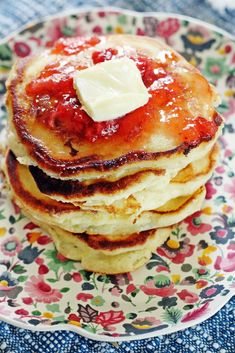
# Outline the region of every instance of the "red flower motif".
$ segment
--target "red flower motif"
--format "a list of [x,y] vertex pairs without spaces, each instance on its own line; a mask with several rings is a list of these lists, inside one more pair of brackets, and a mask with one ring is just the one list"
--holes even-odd
[[59,261],[64,262],[68,261],[68,259],[60,253],[58,252],[56,255],[56,257]]
[[30,54],[31,50],[29,46],[24,42],[16,42],[14,45],[14,50],[17,56],[22,58],[25,57]]
[[98,25],[93,28],[93,33],[97,34],[98,35],[102,35],[103,31],[102,27]]
[[141,35],[142,36],[146,35],[145,31],[143,29],[139,28],[137,28],[136,33],[137,35]]
[[222,270],[226,272],[231,272],[235,271],[235,252],[228,252],[227,257],[222,259],[222,257],[221,256],[217,256],[216,261],[214,266],[216,270]]
[[26,298],[22,298],[23,303],[27,305],[29,305],[33,303],[33,301],[31,297],[24,297]]
[[205,186],[206,188],[206,199],[210,199],[212,198],[215,193],[216,195],[216,189],[213,187],[211,182],[207,182]]
[[92,299],[94,296],[92,294],[84,293],[79,293],[78,295],[77,293],[76,299],[79,300],[86,302],[90,299]]
[[195,303],[197,302],[199,298],[197,294],[191,292],[185,289],[184,290],[180,290],[182,291],[177,293],[177,294],[180,299],[185,301],[186,303],[191,304]]
[[200,211],[199,211],[188,217],[183,221],[187,224],[188,224],[187,229],[192,235],[202,234],[207,232],[211,230],[212,228],[212,226],[208,224],[202,222],[200,217],[201,213]]
[[157,248],[157,252],[160,256],[164,256],[168,258],[174,263],[179,264],[179,263],[183,263],[186,257],[190,257],[193,253],[195,246],[195,245],[188,243],[190,242],[189,238],[185,238],[184,240],[179,242],[177,248],[175,245],[176,241],[174,241],[174,247],[170,247],[172,246],[169,238],[161,247]]
[[164,20],[158,23],[156,31],[157,35],[158,35],[166,39],[167,38],[168,38],[178,31],[180,27],[180,22],[176,19],[172,18],[168,18],[170,19]]
[[168,297],[173,295],[178,291],[174,288],[174,284],[172,283],[164,287],[156,287],[154,280],[149,280],[146,285],[141,285],[140,288],[145,294],[150,295],[156,295],[162,297]]
[[46,245],[52,242],[52,240],[49,236],[45,235],[40,236],[37,240],[37,243],[41,245]]
[[129,284],[126,289],[126,294],[132,293],[132,292],[136,290],[136,286],[133,284]]
[[76,282],[81,282],[82,281],[82,277],[80,273],[78,272],[74,272],[72,275],[73,280]]
[[41,264],[38,269],[38,271],[39,275],[43,275],[49,272],[49,269],[46,265],[42,264]]
[[165,266],[161,265],[160,265],[156,267],[156,272],[164,272],[162,271],[170,272],[169,268]]
[[125,316],[123,315],[123,311],[115,311],[111,310],[107,312],[100,312],[98,316],[96,318],[96,323],[101,325],[104,327],[114,324],[116,324],[125,320]]
[[205,280],[201,279],[196,282],[196,287],[197,289],[202,288],[203,288],[209,283]]
[[19,309],[14,312],[18,315],[26,316],[30,313],[26,310],[24,309]]
[[72,314],[72,313],[68,316],[68,320],[71,321],[81,322],[79,321],[82,319],[75,314]]

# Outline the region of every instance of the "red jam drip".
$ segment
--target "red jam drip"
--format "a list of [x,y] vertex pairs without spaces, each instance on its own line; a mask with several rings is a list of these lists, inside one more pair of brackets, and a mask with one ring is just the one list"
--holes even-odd
[[75,38],[60,38],[55,44],[51,51],[52,54],[69,55],[74,55],[79,53],[84,50],[94,46],[98,44],[100,41],[100,39],[96,37],[86,38],[81,38],[83,37]]
[[97,51],[93,52],[92,57],[93,63],[95,64],[110,60],[114,58],[118,53],[118,50],[113,48],[109,48],[102,51]]
[[[202,117],[193,118],[189,116],[186,104],[186,88],[174,74],[168,72],[168,63],[155,61],[145,56],[132,57],[140,71],[143,81],[151,96],[147,104],[121,118],[104,122],[94,122],[82,108],[73,85],[73,78],[74,72],[85,68],[78,65],[74,62],[66,63],[62,61],[46,66],[38,78],[29,83],[26,88],[27,94],[32,97],[32,112],[39,122],[51,129],[80,142],[84,141],[94,143],[114,138],[117,143],[123,142],[128,143],[142,141],[156,131],[169,134],[178,138],[178,142],[197,143],[202,137],[210,139],[215,134],[217,127],[213,121],[209,121]],[[92,38],[88,40],[59,40],[53,49],[53,53],[65,53],[69,55],[82,51],[88,45],[93,45],[100,40]],[[118,54],[116,49],[109,48],[102,51],[94,51],[92,57],[94,64],[111,59]]]

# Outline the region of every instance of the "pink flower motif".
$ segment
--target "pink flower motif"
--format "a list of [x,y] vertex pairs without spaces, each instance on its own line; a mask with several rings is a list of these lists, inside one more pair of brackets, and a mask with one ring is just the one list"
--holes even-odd
[[212,198],[215,193],[216,195],[216,191],[217,192],[215,188],[213,187],[211,182],[207,182],[205,186],[206,188],[206,198],[207,200]]
[[107,312],[100,312],[98,316],[96,318],[96,322],[97,324],[101,324],[104,327],[106,327],[113,324],[116,324],[125,320],[125,316],[123,315],[123,311],[115,311],[111,310]]
[[166,39],[168,38],[178,31],[180,27],[180,22],[177,20],[179,19],[169,18],[158,23],[156,31],[157,35],[158,35]]
[[114,296],[119,297],[121,293],[121,291],[119,287],[115,286],[110,290],[110,291],[113,297]]
[[234,177],[231,181],[231,184],[229,184],[225,185],[224,189],[229,193],[232,200],[235,201],[235,179]]
[[11,311],[7,309],[9,308],[6,307],[6,303],[0,303],[0,314],[5,315],[3,316],[7,316],[6,317],[11,315]]
[[213,227],[209,224],[207,224],[202,222],[200,216],[201,216],[201,212],[199,211],[188,217],[183,221],[187,224],[188,224],[187,229],[192,235],[196,235],[205,233],[211,230],[212,228]]
[[9,256],[14,256],[18,253],[19,253],[22,248],[22,245],[18,238],[14,236],[10,236],[12,237],[8,237],[7,239],[2,242],[1,246],[1,250],[4,255]]
[[222,256],[217,256],[216,261],[214,266],[216,270],[222,270],[226,272],[231,272],[235,271],[235,252],[228,252],[227,257],[225,258],[220,257]]
[[217,173],[222,174],[225,172],[225,168],[222,166],[217,166],[219,167],[215,167],[217,168],[215,169]]
[[132,323],[133,326],[137,325],[141,327],[142,326],[147,326],[145,325],[151,326],[155,325],[156,326],[160,325],[161,323],[162,322],[154,317],[145,317],[143,318],[139,318],[135,319]]
[[50,40],[50,44],[52,44],[61,37],[63,36],[62,29],[64,27],[67,25],[67,20],[65,19],[55,19],[57,20],[53,20],[47,31],[47,36]]
[[50,285],[49,285],[44,281],[42,276],[35,277],[34,275],[29,278],[31,279],[27,281],[25,285],[25,290],[36,302],[49,303],[55,302],[59,301],[62,297],[62,294],[56,289],[52,289]]
[[94,296],[92,294],[86,293],[79,293],[76,297],[77,300],[80,300],[86,302],[90,299],[92,299]]
[[197,294],[191,292],[185,289],[177,293],[178,297],[182,300],[189,304],[192,304],[197,302],[199,298]]
[[233,98],[232,98],[228,101],[228,105],[229,109],[225,112],[224,111],[223,116],[227,119],[235,113],[235,99]]
[[235,242],[231,242],[228,246],[227,249],[230,250],[234,250],[235,252]]
[[232,156],[233,155],[233,151],[230,149],[226,149],[224,152],[224,156],[227,158]]
[[174,295],[177,291],[174,287],[174,284],[172,283],[164,287],[157,287],[155,284],[154,280],[149,280],[146,285],[141,285],[140,288],[145,294],[150,295],[154,295],[162,297],[165,297]]

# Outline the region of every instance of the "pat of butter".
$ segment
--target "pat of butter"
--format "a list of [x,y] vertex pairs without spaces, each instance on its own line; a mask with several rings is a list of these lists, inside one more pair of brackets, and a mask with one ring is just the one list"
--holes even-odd
[[120,58],[100,63],[76,73],[74,79],[74,85],[79,99],[83,106],[83,108],[92,119],[97,122],[106,121],[119,118],[132,111],[144,105],[148,102],[149,98],[148,92],[142,80],[141,74],[133,60],[126,58]]

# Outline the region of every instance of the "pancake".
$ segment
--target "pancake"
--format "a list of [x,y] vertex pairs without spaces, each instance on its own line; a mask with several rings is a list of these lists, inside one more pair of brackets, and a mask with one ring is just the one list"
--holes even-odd
[[159,208],[149,211],[144,211],[136,217],[125,212],[117,214],[113,212],[88,210],[84,210],[72,204],[59,202],[48,197],[40,192],[29,171],[28,167],[20,164],[16,159],[13,153],[9,151],[6,158],[6,175],[14,197],[18,205],[34,216],[34,218],[41,222],[51,224],[74,233],[100,234],[113,236],[123,234],[127,235],[155,228],[163,227],[167,227],[180,221],[200,209],[205,196],[205,188],[202,186],[191,195],[183,196],[171,199],[165,204]]
[[155,229],[145,232],[132,234],[128,237],[126,239],[121,237],[111,240],[105,236],[90,236],[86,234],[79,234],[66,231],[58,227],[52,226],[45,223],[41,223],[30,214],[23,209],[25,215],[49,234],[52,238],[58,251],[64,256],[69,259],[81,262],[82,267],[88,271],[91,271],[108,274],[116,274],[129,272],[137,269],[146,263],[147,263],[151,256],[158,246],[165,242],[170,235],[173,229],[172,227]]
[[[170,171],[179,171],[194,160],[200,159],[205,150],[210,150],[221,132],[222,118],[214,109],[219,100],[216,91],[199,72],[178,54],[161,42],[152,38],[123,35],[111,35],[106,37],[94,38],[78,38],[62,39],[52,48],[16,63],[7,81],[7,104],[10,121],[9,145],[21,163],[40,167],[45,173],[56,178],[80,180],[88,180],[103,179],[112,181],[147,170],[163,170],[167,176]],[[120,118],[108,122],[96,123],[82,110],[72,83],[75,72],[94,65],[106,55],[115,52],[114,58],[127,57],[133,59],[141,73],[143,81],[151,96],[147,104]]]
[[[115,182],[101,181],[96,183],[73,181],[75,180],[63,180],[50,177],[39,168],[31,166],[29,169],[40,191],[53,199],[64,202],[70,202],[84,209],[102,210],[104,208],[111,210],[116,213],[119,212],[124,208],[126,213],[137,212],[154,209],[161,206],[172,198],[191,194],[204,184],[210,178],[219,154],[219,148],[216,144],[212,150],[201,159],[191,163],[173,177],[159,175],[159,171],[152,171],[140,172],[133,175],[122,178]],[[152,197],[154,193],[157,197]]]
[[[156,39],[134,35],[109,35],[100,37],[60,38],[52,47],[16,62],[7,81],[6,105],[9,115],[7,152],[4,169],[11,196],[28,218],[47,231],[51,236],[58,251],[69,259],[81,261],[83,269],[102,273],[115,274],[134,270],[146,263],[157,246],[160,246],[170,235],[173,226],[200,209],[205,197],[205,184],[212,174],[219,152],[217,142],[223,127],[223,119],[215,109],[221,100],[212,85],[191,65],[175,51]],[[131,68],[128,72],[139,78],[140,92],[129,78],[130,83],[113,74],[120,65]],[[88,69],[91,80],[90,92],[84,97],[78,87],[79,77],[88,77],[80,70]],[[106,100],[107,82],[118,81],[117,101]],[[112,71],[102,71],[102,76],[93,75],[100,69],[94,66],[102,63],[102,67]],[[98,111],[91,117],[86,113],[93,111],[92,103],[98,101]],[[132,94],[140,99],[140,104],[123,98]],[[112,77],[111,81],[103,78],[103,72]],[[108,85],[109,92],[113,89],[112,83]],[[102,98],[98,95],[102,86]],[[111,64],[104,61],[114,60]],[[132,93],[131,85],[136,88]]]

